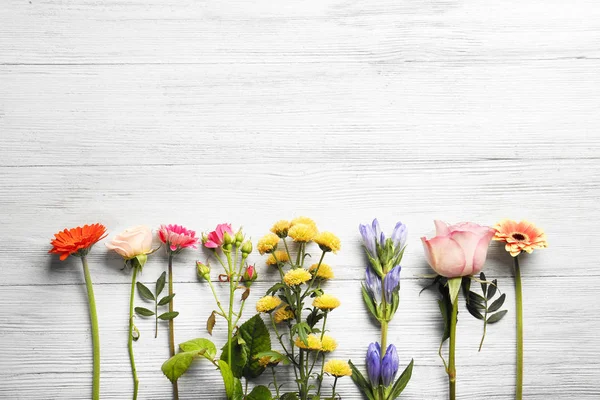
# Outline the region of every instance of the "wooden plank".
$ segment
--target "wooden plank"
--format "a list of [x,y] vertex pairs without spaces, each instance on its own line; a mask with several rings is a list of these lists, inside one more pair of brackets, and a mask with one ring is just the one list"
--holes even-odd
[[269,0],[248,2],[237,0],[227,2],[213,1],[198,2],[167,0],[141,0],[105,2],[48,0],[38,1],[4,0],[0,19],[0,63],[50,63],[188,63],[211,64],[233,63],[400,62],[436,62],[442,60],[554,59],[567,57],[597,58],[600,54],[597,44],[600,40],[600,12],[594,0],[554,1],[489,0],[484,3],[475,0],[461,1],[398,2],[393,0],[359,3],[342,0],[313,0],[277,7]]

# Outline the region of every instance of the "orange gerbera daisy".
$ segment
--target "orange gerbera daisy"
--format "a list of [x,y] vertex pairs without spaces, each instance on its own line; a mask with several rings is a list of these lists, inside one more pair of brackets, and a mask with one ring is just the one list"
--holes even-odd
[[97,223],[90,225],[85,225],[81,227],[66,229],[55,234],[55,238],[51,242],[52,248],[48,253],[60,254],[60,260],[64,260],[70,255],[84,256],[95,243],[107,236],[106,231],[106,227],[101,224]]
[[537,227],[532,222],[524,221],[517,222],[512,220],[504,219],[495,225],[496,232],[493,240],[500,241],[506,243],[505,248],[514,258],[523,251],[531,253],[536,249],[542,249],[547,247],[546,236],[543,230]]

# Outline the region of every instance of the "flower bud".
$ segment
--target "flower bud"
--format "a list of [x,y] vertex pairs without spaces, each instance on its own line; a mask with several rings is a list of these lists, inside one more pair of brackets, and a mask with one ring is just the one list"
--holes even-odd
[[225,231],[223,235],[223,244],[226,245],[230,245],[234,243],[234,239],[229,232]]
[[202,280],[210,280],[210,266],[202,263],[203,262],[197,261],[196,266],[197,264],[197,271],[198,277]]
[[258,275],[253,265],[249,265],[246,269],[243,276],[243,280],[248,287],[257,279]]
[[208,238],[207,234],[203,232],[201,235],[201,240],[203,244],[206,244],[208,240]]
[[236,246],[240,246],[244,240],[244,236],[241,230],[241,229],[236,233],[235,238],[235,244]]
[[244,242],[241,247],[242,256],[246,256],[252,252],[253,248],[252,242],[249,240],[248,240]]
[[366,360],[367,373],[372,386],[374,388],[378,387],[380,383],[381,365],[381,349],[379,343],[375,342],[370,344],[367,351]]
[[381,362],[381,375],[383,386],[387,387],[391,385],[398,371],[399,365],[399,359],[396,348],[392,343],[387,347],[386,353]]

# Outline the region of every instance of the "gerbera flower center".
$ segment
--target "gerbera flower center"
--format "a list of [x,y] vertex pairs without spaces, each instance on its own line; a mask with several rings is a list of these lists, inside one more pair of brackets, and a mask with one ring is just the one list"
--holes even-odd
[[522,241],[526,239],[526,236],[524,234],[520,233],[513,233],[512,236],[513,239],[520,241]]

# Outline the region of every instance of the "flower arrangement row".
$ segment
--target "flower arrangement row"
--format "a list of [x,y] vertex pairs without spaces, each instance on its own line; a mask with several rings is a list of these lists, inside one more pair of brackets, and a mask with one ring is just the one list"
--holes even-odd
[[[246,261],[255,247],[240,229],[235,232],[230,224],[219,224],[214,231],[196,237],[196,232],[179,225],[161,225],[157,235],[168,257],[167,269],[158,277],[153,291],[136,279],[150,255],[159,249],[152,247],[153,233],[148,226],[135,226],[117,235],[105,245],[120,255],[131,272],[131,284],[127,338],[133,383],[132,398],[137,400],[139,385],[133,344],[140,336],[134,321],[135,314],[154,319],[154,336],[158,335],[158,320],[168,321],[169,357],[162,365],[162,372],[172,382],[174,399],[179,399],[178,380],[197,359],[212,363],[222,376],[227,399],[269,400],[313,400],[342,398],[336,389],[338,379],[349,375],[368,400],[387,400],[399,398],[412,376],[413,360],[399,373],[400,361],[396,346],[387,340],[388,326],[400,304],[400,277],[408,233],[406,225],[398,221],[389,237],[383,233],[377,220],[358,226],[368,263],[362,287],[362,297],[368,310],[380,328],[380,338],[369,345],[365,357],[366,372],[361,372],[351,360],[330,359],[328,355],[337,349],[337,341],[327,333],[329,314],[339,307],[340,300],[326,292],[327,282],[335,278],[329,259],[341,249],[340,239],[333,233],[319,230],[312,219],[306,217],[277,221],[268,233],[257,242],[256,247],[268,266],[278,271],[279,279],[256,303],[257,314],[242,323],[243,312],[253,283],[259,278],[255,268]],[[421,238],[426,258],[434,273],[429,286],[437,288],[440,297],[438,301],[445,328],[438,351],[448,376],[450,399],[456,399],[456,375],[455,350],[459,292],[463,293],[469,313],[483,322],[482,347],[488,325],[502,320],[508,310],[501,310],[506,296],[499,291],[497,280],[489,281],[482,271],[491,240],[501,241],[513,258],[516,289],[517,352],[516,399],[522,399],[523,367],[522,302],[519,254],[547,247],[545,232],[526,221],[502,220],[492,228],[468,222],[451,225],[435,220],[436,234],[433,238]],[[219,319],[227,325],[227,341],[219,347],[209,338],[194,338],[174,346],[175,319],[180,314],[174,310],[173,264],[178,254],[187,249],[197,249],[200,244],[211,251],[213,260],[195,264],[199,279],[210,289],[216,304],[205,325],[210,336]],[[92,246],[107,236],[105,225],[93,224],[57,232],[50,253],[59,254],[61,261],[72,255],[81,258],[89,303],[93,350],[92,399],[100,399],[100,347],[95,299],[87,258]],[[250,392],[248,382],[268,370],[273,379],[269,385],[255,385]],[[293,382],[277,381],[279,368],[292,368],[295,378]],[[134,306],[136,289],[141,297],[153,304],[152,309]],[[226,299],[219,298],[214,284],[224,284],[228,290]],[[325,375],[333,377],[331,388],[324,388]],[[442,354],[445,341],[449,340],[447,360]],[[472,280],[480,284],[481,293],[471,288]],[[319,253],[311,254],[310,243],[318,245]],[[213,280],[213,265],[219,270],[218,278]],[[273,347],[270,329],[278,341]]]

